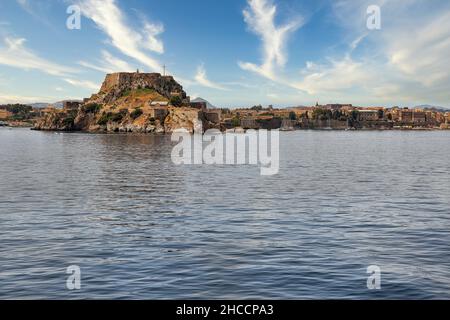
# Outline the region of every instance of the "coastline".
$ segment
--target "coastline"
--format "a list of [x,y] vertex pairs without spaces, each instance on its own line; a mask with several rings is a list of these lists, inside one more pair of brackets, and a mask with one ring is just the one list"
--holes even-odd
[[[284,130],[280,128],[270,129],[268,130],[278,130],[285,133],[294,132],[304,132],[308,131],[327,132],[393,132],[391,131],[406,132],[450,132],[450,128],[399,128],[383,129],[371,128],[351,129],[329,128],[301,128],[290,130]],[[159,132],[161,133],[152,132],[148,133],[144,132],[134,132],[120,131],[116,132],[100,130],[95,131],[83,130],[62,130],[40,129],[28,126],[4,126],[0,128],[19,129],[28,129],[32,131],[50,132],[59,133],[72,133],[93,134],[116,135],[152,135],[157,136],[170,135],[170,132]],[[257,131],[266,129],[248,129],[236,128],[237,130],[228,129],[226,130],[221,130],[222,133],[226,133],[245,134],[249,130],[253,130]]]

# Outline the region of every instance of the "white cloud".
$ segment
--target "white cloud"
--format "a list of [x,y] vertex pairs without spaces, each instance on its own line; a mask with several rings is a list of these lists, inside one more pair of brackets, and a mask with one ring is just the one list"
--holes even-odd
[[422,23],[413,29],[410,28],[397,30],[386,37],[386,44],[390,62],[394,66],[406,75],[414,77],[418,81],[427,87],[438,85],[443,83],[450,84],[450,68],[447,67],[450,60],[450,11],[440,13],[429,21]]
[[16,1],[23,9],[31,14],[32,12],[33,14],[33,11],[31,7],[30,1],[28,0],[16,0]]
[[136,68],[132,67],[129,63],[111,55],[108,51],[104,50],[102,52],[102,60],[95,63],[91,63],[83,61],[78,62],[80,65],[103,73],[128,72],[136,71]]
[[[433,6],[428,6],[428,1],[420,0],[362,0],[357,2],[350,0],[337,0],[334,7],[335,14],[340,24],[349,35],[366,34],[364,39],[367,49],[361,57],[355,59],[360,62],[370,61],[369,68],[365,67],[368,77],[362,83],[367,89],[367,95],[374,96],[395,103],[403,101],[407,104],[414,104],[418,102],[447,105],[450,98],[450,69],[446,67],[449,61],[450,53],[450,3],[446,1],[436,1]],[[365,25],[366,16],[361,14],[370,4],[378,4],[381,8],[382,20],[381,31],[368,31]]]
[[245,62],[238,62],[239,66],[245,70],[257,73],[264,77],[274,80],[276,78],[275,67],[283,67],[287,61],[286,45],[290,35],[302,25],[303,19],[298,17],[281,26],[277,26],[275,22],[277,7],[269,0],[248,0],[248,7],[243,12],[245,21],[252,32],[259,36],[262,42],[263,60],[262,65],[257,65],[253,63]]
[[361,62],[356,62],[348,56],[341,60],[331,60],[329,65],[317,65],[311,62],[307,63],[307,67],[300,72],[304,76],[301,81],[293,83],[293,87],[307,92],[307,93],[312,95],[329,91],[339,91],[353,88],[362,84],[366,81],[370,79],[370,72],[366,69],[367,65]]
[[220,84],[213,82],[207,78],[206,70],[205,69],[203,63],[202,65],[198,66],[197,71],[195,78],[198,84],[202,85],[202,86],[214,89],[221,90],[229,90]]
[[164,53],[164,46],[162,41],[157,38],[157,36],[158,36],[164,32],[164,26],[161,24],[153,24],[145,21],[144,28],[145,40],[143,45],[148,49],[152,51],[156,52],[160,54]]
[[0,47],[0,64],[22,69],[27,70],[32,70],[30,69],[38,70],[45,73],[56,76],[63,76],[72,73],[76,73],[77,71],[71,68],[57,64],[40,57],[31,50],[25,47],[26,38],[18,38],[8,37],[4,39],[5,46]]
[[100,88],[102,86],[91,81],[85,80],[79,80],[67,78],[65,78],[64,81],[74,86],[83,88],[91,90],[98,91]]
[[98,27],[109,36],[112,45],[126,55],[140,62],[153,71],[161,71],[162,67],[158,60],[150,56],[146,50],[155,52],[160,54],[164,52],[163,42],[156,37],[163,31],[163,26],[147,23],[144,26],[144,33],[134,29],[128,24],[125,16],[118,6],[115,0],[80,0],[80,4],[83,14],[95,22]]
[[362,35],[357,38],[353,41],[351,42],[350,47],[351,51],[354,51],[367,36],[367,33],[366,33]]

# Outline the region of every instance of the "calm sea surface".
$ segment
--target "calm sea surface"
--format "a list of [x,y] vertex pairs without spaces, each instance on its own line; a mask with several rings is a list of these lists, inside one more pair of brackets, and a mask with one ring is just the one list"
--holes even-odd
[[[377,299],[381,298],[434,299],[450,298],[450,132],[327,132],[309,131],[280,133],[280,174],[263,178],[257,166],[175,166],[170,159],[172,145],[168,136],[59,134],[0,128],[0,299],[100,298],[128,299],[217,298],[312,298]],[[77,264],[81,269],[81,291],[66,290],[66,268]],[[367,268],[370,264],[381,267],[381,291],[367,290]]]

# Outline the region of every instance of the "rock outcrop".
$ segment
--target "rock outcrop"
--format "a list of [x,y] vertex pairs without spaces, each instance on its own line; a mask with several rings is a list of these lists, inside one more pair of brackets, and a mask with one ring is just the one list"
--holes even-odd
[[196,132],[194,133],[202,132],[203,128],[203,115],[202,111],[196,109],[186,108],[173,108],[169,110],[169,114],[166,118],[164,122],[164,128],[165,132],[170,133],[177,129],[183,128],[191,132]]
[[[189,98],[181,85],[170,76],[162,76],[156,73],[116,73],[107,75],[99,92],[79,105],[78,109],[68,108],[61,110],[52,110],[36,123],[35,130],[71,131],[104,132],[166,133],[182,128],[192,132],[197,132],[220,125],[212,122],[207,116],[207,111],[189,107]],[[183,105],[175,107],[171,103],[173,97],[178,97],[177,101]]]
[[74,125],[74,121],[77,113],[72,112],[68,112],[57,110],[48,113],[42,118],[35,123],[34,128],[35,130],[50,131],[72,131],[76,129]]

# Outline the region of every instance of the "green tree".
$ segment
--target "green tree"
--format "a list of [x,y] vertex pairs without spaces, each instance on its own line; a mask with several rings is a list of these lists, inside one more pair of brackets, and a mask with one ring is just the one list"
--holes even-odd
[[102,105],[94,103],[93,103],[83,106],[82,108],[85,113],[91,113],[95,114],[99,112],[102,108]]
[[289,119],[291,120],[295,120],[293,121],[297,120],[297,116],[295,112],[291,111],[289,114]]
[[130,117],[134,120],[140,117],[143,113],[143,112],[141,108],[136,108],[135,110],[131,112]]
[[237,127],[240,126],[240,119],[236,117],[234,117],[231,122],[233,127]]
[[176,107],[181,107],[183,103],[182,99],[180,98],[182,97],[176,96],[172,96],[170,100],[170,104]]

